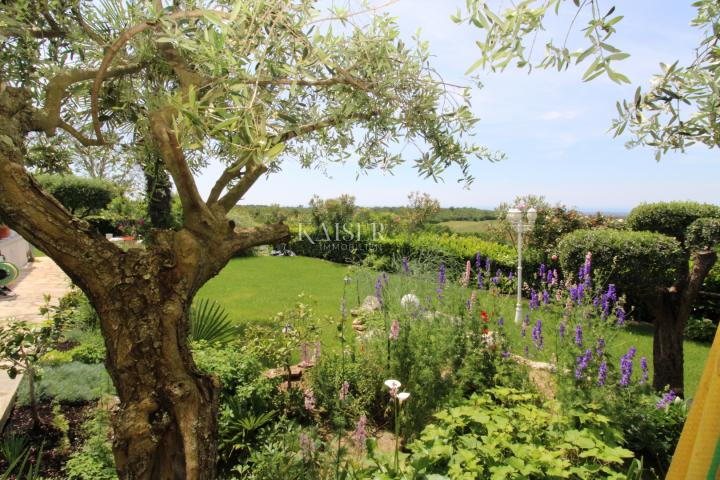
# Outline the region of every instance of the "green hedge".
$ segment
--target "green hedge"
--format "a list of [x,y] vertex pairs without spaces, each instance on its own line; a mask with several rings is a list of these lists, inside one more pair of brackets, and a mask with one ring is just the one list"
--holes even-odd
[[[514,248],[503,244],[481,240],[475,237],[443,233],[438,234],[428,233],[413,234],[407,234],[374,240],[309,241],[307,237],[299,238],[296,234],[288,247],[298,255],[320,258],[340,263],[358,264],[371,256],[387,259],[385,264],[390,265],[393,260],[398,264],[403,257],[425,263],[444,263],[450,272],[462,272],[468,259],[473,262],[477,253],[483,258],[483,267],[486,258],[491,258],[493,274],[497,268],[507,271],[515,269],[517,256]],[[537,269],[541,257],[529,251],[525,259],[525,268],[532,272]]]
[[713,205],[694,202],[659,202],[661,203],[642,204],[632,210],[627,219],[627,225],[631,230],[656,232],[670,236],[684,243],[687,230],[692,223],[701,218],[707,217],[720,218],[720,207]]
[[54,196],[61,204],[73,214],[82,217],[94,214],[106,208],[116,195],[116,187],[110,182],[102,180],[70,175],[37,175],[36,179],[44,189]]
[[672,285],[678,267],[684,259],[682,247],[676,239],[658,233],[614,230],[608,229],[579,230],[566,235],[559,243],[560,260],[564,272],[576,272],[584,262],[587,251],[592,252],[592,261],[596,271],[605,275],[606,282],[615,284],[619,292],[627,294],[631,299],[638,300],[660,287]]

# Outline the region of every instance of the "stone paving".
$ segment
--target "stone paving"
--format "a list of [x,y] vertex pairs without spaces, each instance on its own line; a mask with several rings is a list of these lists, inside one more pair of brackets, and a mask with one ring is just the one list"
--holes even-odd
[[45,304],[44,295],[48,293],[51,297],[51,304],[56,305],[59,299],[70,291],[70,280],[50,257],[38,257],[21,270],[19,277],[10,287],[16,295],[8,298],[0,297],[0,324],[12,318],[30,321],[42,321],[39,310]]
[[[49,294],[51,298],[51,305],[57,305],[58,300],[70,290],[71,281],[51,258],[45,257],[38,257],[21,270],[20,277],[9,286],[15,294],[12,298],[0,297],[0,325],[4,324],[10,319],[20,319],[32,322],[39,322],[43,320],[38,310],[45,304],[44,294]],[[0,371],[0,432],[11,411],[21,376],[11,380],[5,371]]]

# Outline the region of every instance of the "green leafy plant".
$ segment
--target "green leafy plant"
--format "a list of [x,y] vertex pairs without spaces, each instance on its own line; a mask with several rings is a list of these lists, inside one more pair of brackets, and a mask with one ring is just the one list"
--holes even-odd
[[68,452],[71,446],[68,434],[70,425],[61,408],[58,403],[54,403],[52,407],[52,425],[61,433],[61,437],[58,448],[59,452]]
[[224,308],[217,301],[206,299],[199,299],[193,306],[190,311],[190,338],[193,340],[203,340],[209,343],[227,343],[233,341],[238,336],[238,330],[237,326],[233,324]]
[[0,327],[0,360],[4,360],[0,365],[0,369],[6,370],[9,377],[14,378],[19,374],[23,374],[28,388],[28,397],[32,415],[33,426],[39,425],[40,419],[37,405],[36,386],[36,380],[40,373],[37,365],[38,361],[50,348],[59,335],[59,330],[51,322],[40,325],[31,324],[25,321],[19,321],[11,319],[7,325]]
[[117,476],[112,451],[112,444],[110,436],[110,414],[104,406],[100,405],[82,425],[82,429],[84,441],[80,447],[71,454],[65,466],[65,472],[68,480],[116,480]]
[[408,459],[409,469],[413,475],[429,478],[433,475],[444,475],[453,478],[491,478],[495,479],[529,477],[534,478],[623,478],[621,471],[625,461],[633,456],[632,452],[621,447],[622,434],[613,429],[609,418],[592,411],[583,411],[584,424],[579,429],[573,417],[561,413],[557,405],[541,403],[536,395],[514,389],[497,387],[479,395],[474,395],[461,405],[437,413],[435,422],[424,429],[418,440],[408,446],[412,453]]
[[23,454],[19,455],[8,467],[6,471],[0,475],[0,480],[43,480],[40,474],[43,449],[42,444],[35,456],[35,449],[31,447],[26,448]]
[[19,458],[24,455],[29,439],[26,435],[20,435],[13,433],[5,434],[0,442],[0,452],[8,463],[9,464],[13,464]]

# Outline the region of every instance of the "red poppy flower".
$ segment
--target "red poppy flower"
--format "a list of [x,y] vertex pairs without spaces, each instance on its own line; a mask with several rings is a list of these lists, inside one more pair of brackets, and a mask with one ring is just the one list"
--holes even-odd
[[484,327],[483,330],[483,334],[487,334],[489,333],[489,329],[486,327]]
[[488,316],[486,312],[485,311],[481,311],[481,316],[484,323],[486,323],[490,320],[488,320]]

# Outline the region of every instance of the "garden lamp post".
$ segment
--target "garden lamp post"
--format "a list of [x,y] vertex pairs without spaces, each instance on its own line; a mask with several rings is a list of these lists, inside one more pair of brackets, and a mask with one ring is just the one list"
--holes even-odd
[[518,255],[517,278],[517,300],[515,318],[515,323],[520,324],[522,317],[522,299],[521,295],[522,289],[522,241],[523,233],[528,232],[533,228],[537,217],[537,213],[536,209],[531,207],[526,213],[526,219],[523,218],[523,212],[519,209],[513,208],[508,211],[507,218],[512,227],[517,231],[517,245]]

